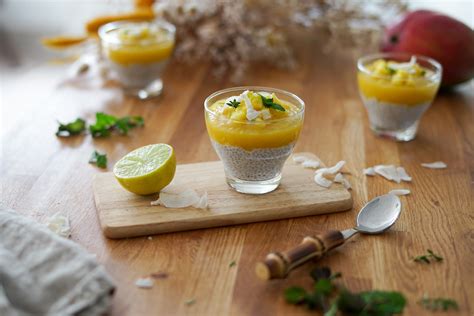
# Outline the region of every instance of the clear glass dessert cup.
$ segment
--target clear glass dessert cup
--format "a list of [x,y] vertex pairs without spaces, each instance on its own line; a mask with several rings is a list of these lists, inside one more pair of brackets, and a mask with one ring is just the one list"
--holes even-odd
[[159,96],[162,92],[163,88],[162,75],[174,48],[176,28],[171,24],[163,20],[147,21],[126,21],[114,22],[103,25],[99,30],[99,35],[101,43],[101,50],[109,68],[114,76],[120,83],[125,93],[140,99],[146,99]]
[[[420,120],[424,113],[431,105],[440,85],[442,74],[442,66],[436,61],[428,57],[403,53],[379,53],[360,58],[357,63],[359,92],[368,114],[371,129],[376,135],[386,137],[400,141],[409,141],[415,138]],[[415,79],[409,78],[404,81],[387,75],[381,75],[368,67],[378,60],[384,60],[389,62],[408,63],[415,61],[420,66],[423,76]]]
[[[238,87],[221,90],[214,93],[207,97],[204,103],[206,125],[210,139],[215,150],[223,164],[227,183],[232,188],[241,193],[252,194],[263,194],[273,191],[279,186],[282,176],[283,165],[291,154],[298,138],[303,123],[305,104],[298,96],[286,91],[272,88],[251,86],[247,87]],[[258,92],[275,93],[279,99],[295,106],[296,111],[288,116],[281,118],[270,119],[265,121],[248,121],[236,120],[224,116],[210,108],[217,101],[241,94],[246,90]]]

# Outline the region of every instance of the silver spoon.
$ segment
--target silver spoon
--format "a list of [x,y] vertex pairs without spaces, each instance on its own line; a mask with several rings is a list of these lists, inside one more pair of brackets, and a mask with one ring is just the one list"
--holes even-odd
[[256,269],[257,276],[266,280],[276,278],[285,278],[289,272],[298,266],[311,259],[317,259],[321,257],[330,250],[339,246],[358,232],[366,234],[379,234],[389,229],[398,219],[401,212],[401,203],[399,198],[395,195],[391,194],[386,194],[375,198],[369,202],[362,208],[357,217],[356,227],[348,229],[342,231],[332,230],[313,236],[309,236],[305,237],[300,245],[284,252],[277,252],[269,253],[264,261],[257,264]]

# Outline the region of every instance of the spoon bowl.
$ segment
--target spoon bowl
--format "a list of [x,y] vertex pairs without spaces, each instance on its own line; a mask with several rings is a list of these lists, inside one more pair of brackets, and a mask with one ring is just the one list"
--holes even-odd
[[359,232],[367,234],[376,234],[384,232],[394,224],[398,218],[401,212],[401,202],[397,195],[387,194],[386,195],[380,196],[372,200],[362,208],[357,217],[357,226],[354,228]]

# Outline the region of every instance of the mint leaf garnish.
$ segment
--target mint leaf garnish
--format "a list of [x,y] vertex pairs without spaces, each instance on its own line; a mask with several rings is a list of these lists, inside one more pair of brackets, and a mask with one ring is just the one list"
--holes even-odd
[[56,135],[60,137],[70,137],[68,136],[78,135],[84,132],[86,128],[86,121],[81,118],[77,118],[75,121],[68,123],[65,124],[58,122],[59,124],[58,131],[57,129]]
[[231,107],[236,108],[240,105],[240,102],[235,99],[230,101],[229,101],[225,104]]
[[94,151],[89,159],[89,163],[94,164],[98,167],[101,168],[105,169],[107,166],[107,156],[106,154],[102,154],[95,150]]
[[276,110],[283,111],[284,113],[285,109],[285,108],[278,104],[273,102],[273,98],[266,98],[260,94],[258,95],[261,97],[263,105],[268,108],[272,108]]

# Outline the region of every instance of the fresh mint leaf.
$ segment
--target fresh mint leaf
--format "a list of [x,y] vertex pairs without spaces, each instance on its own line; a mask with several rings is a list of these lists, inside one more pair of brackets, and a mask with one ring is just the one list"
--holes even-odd
[[234,260],[229,263],[229,267],[233,267],[236,266],[236,261]]
[[96,120],[95,124],[90,125],[89,129],[93,137],[105,137],[110,135],[113,130],[117,130],[121,135],[127,135],[129,130],[136,127],[140,127],[144,125],[144,119],[140,116],[127,116],[120,118],[100,112],[96,113]]
[[319,293],[323,295],[328,295],[332,292],[333,288],[333,286],[330,279],[320,279],[314,284],[314,288],[315,292]]
[[273,98],[266,98],[260,94],[258,95],[261,97],[263,105],[268,108],[272,108],[276,110],[283,111],[284,113],[285,109],[285,108],[278,104],[273,102]]
[[59,124],[58,131],[57,129],[56,135],[60,137],[70,137],[68,136],[78,135],[84,132],[86,128],[86,121],[81,118],[77,118],[75,121],[68,123],[65,124],[58,122]]
[[100,154],[98,151],[94,150],[89,160],[89,163],[94,164],[98,167],[103,169],[107,168],[107,155],[105,154]]
[[306,290],[300,287],[290,287],[285,290],[284,295],[287,302],[291,304],[299,304],[303,302],[304,302],[306,294]]
[[240,102],[235,99],[230,101],[229,101],[225,104],[231,107],[236,108],[240,105]]
[[458,310],[459,308],[458,304],[455,300],[447,298],[429,298],[429,297],[425,295],[422,299],[418,301],[418,305],[419,304],[425,308],[425,309],[433,311],[440,311],[438,310],[447,311],[451,309],[454,310]]
[[360,293],[361,296],[365,302],[366,306],[363,308],[371,315],[389,315],[402,313],[406,303],[406,299],[402,294],[398,292],[380,291],[368,291]]
[[427,249],[427,254],[414,257],[413,260],[416,262],[425,263],[429,264],[433,261],[434,261],[438,262],[443,261],[443,257],[434,253],[431,249]]

